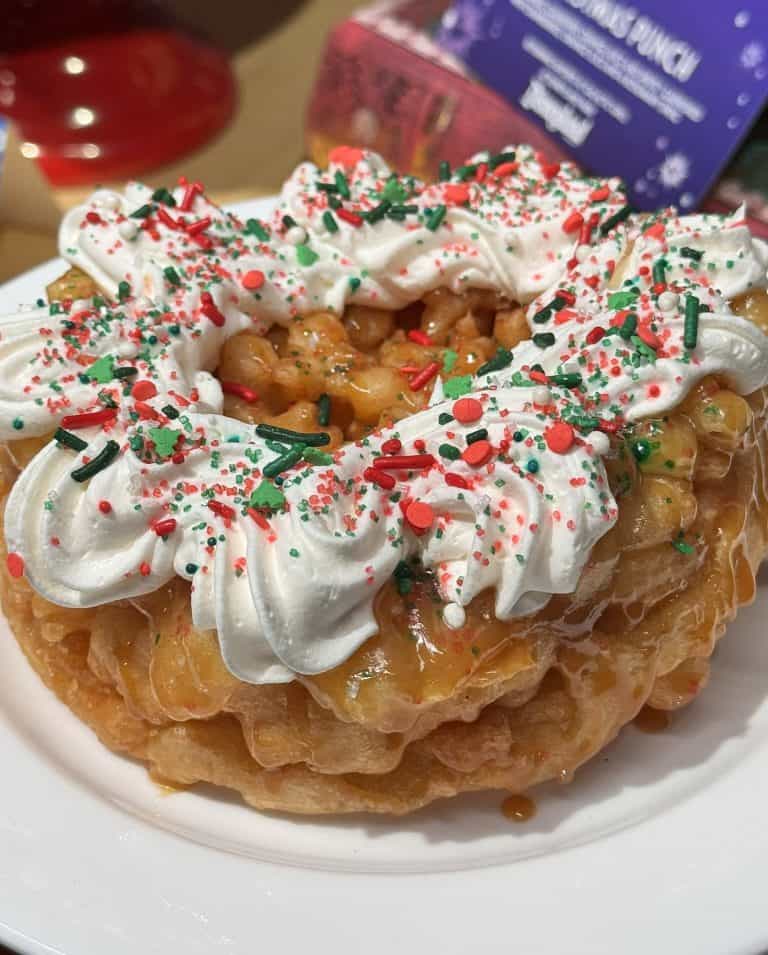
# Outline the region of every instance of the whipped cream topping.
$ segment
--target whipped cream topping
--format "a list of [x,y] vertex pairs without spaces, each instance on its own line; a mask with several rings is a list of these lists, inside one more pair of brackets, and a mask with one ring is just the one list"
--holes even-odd
[[[514,197],[519,167],[506,171],[508,195],[495,181],[470,200],[471,209],[446,207],[434,227],[398,219],[357,224],[339,219],[327,237],[305,201],[318,177],[337,188],[335,175],[303,165],[289,182],[271,229],[300,230],[298,246],[282,237],[274,248],[310,249],[301,278],[266,270],[265,252],[241,249],[242,226],[193,191],[193,213],[212,220],[203,231],[171,240],[154,224],[138,231],[129,252],[111,236],[128,221],[122,214],[134,200],[157,205],[162,199],[142,191],[119,203],[100,192],[88,206],[100,223],[81,210],[66,225],[73,259],[123,304],[98,300],[32,310],[0,320],[0,437],[6,440],[61,429],[16,480],[6,511],[6,537],[13,562],[44,597],[65,606],[93,606],[153,591],[176,574],[191,581],[194,626],[217,630],[226,664],[237,677],[252,683],[274,683],[330,669],[347,659],[376,629],[372,601],[382,586],[416,560],[431,569],[445,603],[464,608],[484,589],[494,588],[499,619],[535,612],[554,594],[573,592],[594,545],[617,519],[602,459],[611,452],[610,435],[642,417],[666,413],[703,375],[720,373],[743,395],[768,384],[768,338],[728,310],[728,299],[766,281],[766,251],[735,218],[678,217],[670,210],[644,221],[602,205],[615,187],[590,181],[570,191],[570,208],[545,187]],[[509,353],[502,350],[479,375],[437,379],[430,408],[328,455],[323,436],[280,435],[221,416],[222,390],[209,373],[227,336],[282,320],[325,289],[324,302],[407,303],[439,284],[472,287],[487,284],[533,302],[527,312],[535,337]],[[361,204],[371,181],[392,183],[378,157],[349,150],[338,159],[351,195]],[[487,222],[464,259],[454,245],[465,216]],[[521,235],[496,249],[500,224],[489,219],[495,201]],[[557,243],[525,250],[531,228],[560,231]],[[417,191],[422,210],[438,208],[429,189]],[[254,296],[254,270],[263,276],[256,292],[272,287],[268,303]],[[575,240],[561,227],[576,213],[581,220]],[[429,232],[431,266],[416,237]],[[189,203],[185,186],[168,214]],[[193,240],[204,232],[216,237],[206,249]],[[352,285],[348,268],[367,273]],[[492,157],[479,156],[469,165],[492,164]],[[526,279],[520,261],[537,270]],[[523,150],[523,164],[539,162]]]

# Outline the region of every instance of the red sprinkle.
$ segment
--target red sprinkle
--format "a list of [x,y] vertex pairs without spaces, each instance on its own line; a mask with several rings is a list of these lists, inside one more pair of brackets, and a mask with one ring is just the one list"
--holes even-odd
[[559,162],[547,164],[542,164],[542,173],[547,180],[551,179],[559,173],[561,166]]
[[201,183],[197,181],[185,185],[185,191],[182,199],[179,205],[179,210],[183,212],[187,212],[191,210],[195,197],[203,192],[203,187]]
[[445,482],[450,486],[466,489],[469,487],[469,484],[463,476],[453,472],[446,472],[444,475]]
[[139,415],[139,417],[145,420],[159,420],[160,416],[160,413],[150,405],[143,401],[136,400],[134,405],[134,409]]
[[468,446],[462,453],[462,459],[471,466],[475,467],[479,467],[485,464],[489,460],[493,453],[493,449],[490,443],[486,440],[479,440]]
[[148,380],[142,380],[135,382],[131,390],[131,396],[135,399],[144,401],[157,395],[157,389],[154,383]]
[[414,501],[409,504],[405,512],[405,518],[407,522],[417,535],[425,533],[433,524],[435,519],[435,515],[431,506],[427,503],[418,501]]
[[253,508],[248,508],[247,511],[248,516],[263,530],[267,531],[271,530],[271,526],[263,515]]
[[380,487],[385,490],[391,490],[395,487],[396,481],[394,477],[384,471],[369,467],[364,470],[363,477],[368,481]]
[[431,346],[433,344],[431,339],[427,333],[418,329],[413,329],[407,332],[408,339],[420,345],[427,347]]
[[560,454],[566,453],[572,446],[575,440],[575,432],[572,426],[564,422],[558,422],[547,428],[544,435],[547,445],[551,451]]
[[179,223],[171,217],[169,213],[162,207],[158,207],[157,212],[157,216],[161,223],[171,230],[175,230],[179,228]]
[[579,231],[584,221],[583,216],[577,211],[573,211],[563,223],[562,229],[565,233],[569,234]]
[[644,231],[644,236],[655,238],[662,238],[665,233],[665,227],[663,222],[657,222]]
[[563,289],[559,289],[555,292],[555,296],[564,300],[565,303],[569,306],[573,306],[576,301],[576,297],[574,293],[568,290]]
[[477,399],[469,397],[466,397],[456,400],[452,408],[452,412],[457,421],[463,424],[469,424],[477,421],[482,417],[483,411],[482,405]]
[[600,419],[599,424],[599,430],[608,434],[615,434],[620,430],[622,426],[620,421],[616,420]]
[[86,213],[85,217],[88,222],[92,224],[102,224],[102,220],[100,216],[96,211],[90,211]]
[[591,345],[596,344],[604,338],[606,331],[603,327],[597,326],[589,331],[586,337],[587,344]]
[[540,384],[548,384],[549,380],[546,374],[542,372],[535,370],[529,371],[529,377],[534,381]]
[[207,500],[207,507],[217,515],[225,519],[232,520],[236,515],[235,509],[223,503],[216,500]]
[[335,211],[336,216],[346,222],[357,228],[361,227],[364,221],[361,216],[351,211],[344,208],[340,208]]
[[241,281],[244,288],[250,291],[254,291],[257,290],[263,286],[265,282],[265,277],[263,272],[259,270],[250,270],[244,274]]
[[200,297],[201,301],[201,312],[218,327],[222,327],[225,323],[225,317],[215,304],[212,296],[210,292],[203,292]]
[[228,381],[221,381],[220,383],[224,394],[226,394],[238,397],[247,402],[252,403],[259,400],[259,395],[252,389],[240,383]]
[[164,537],[169,535],[174,532],[177,526],[176,520],[172,518],[167,518],[155,523],[153,528],[158,537]]
[[470,189],[465,183],[458,184],[445,184],[443,191],[443,197],[446,203],[450,204],[459,205],[468,202],[470,197]]
[[109,501],[105,500],[101,500],[98,504],[98,509],[102,514],[106,515],[112,512],[112,506]]
[[207,229],[211,225],[212,221],[211,217],[207,216],[190,224],[186,228],[187,234],[192,237],[199,235]]
[[328,159],[330,163],[343,165],[345,168],[352,169],[362,160],[364,154],[362,149],[345,145],[341,145],[330,151]]
[[142,576],[149,576],[151,573],[151,565],[147,562],[142,562],[139,567],[139,571]]
[[389,455],[398,454],[402,448],[402,442],[397,438],[391,438],[382,443],[381,449],[383,453]]
[[503,178],[516,172],[520,164],[514,161],[513,162],[501,163],[493,172],[493,176],[496,178]]
[[641,325],[637,331],[638,337],[651,348],[657,349],[661,347],[661,342],[650,328],[646,325]]
[[74,430],[104,424],[113,420],[117,417],[117,409],[108,408],[98,411],[66,416],[62,419],[61,424],[62,428],[69,430]]
[[22,577],[24,573],[25,565],[23,558],[18,553],[8,553],[6,560],[7,569],[11,577],[17,579]]
[[391,470],[421,470],[430,468],[436,463],[433,454],[420,454],[418,455],[395,455],[376,458],[373,462],[373,467],[378,469]]
[[419,372],[412,377],[409,382],[409,386],[412,391],[418,391],[438,375],[440,369],[440,365],[437,361],[432,361]]
[[590,195],[590,201],[595,202],[603,201],[609,197],[610,193],[609,187],[606,184],[593,191]]

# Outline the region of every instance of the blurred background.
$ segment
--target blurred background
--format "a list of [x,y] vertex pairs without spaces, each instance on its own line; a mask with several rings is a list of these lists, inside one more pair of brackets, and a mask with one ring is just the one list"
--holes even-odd
[[[140,178],[153,186],[174,186],[180,174],[201,182],[219,203],[275,193],[295,164],[307,156],[322,164],[331,147],[343,142],[374,148],[401,170],[432,177],[443,158],[456,165],[480,148],[498,149],[512,142],[530,142],[554,161],[567,157],[598,173],[631,177],[629,158],[654,139],[639,120],[643,106],[616,82],[633,118],[616,132],[607,125],[608,148],[598,138],[601,109],[562,79],[593,68],[584,59],[567,62],[556,48],[544,68],[527,54],[540,25],[519,21],[506,0],[303,0],[244,3],[179,0],[4,0],[0,50],[0,219],[0,282],[54,255],[60,215],[100,184],[119,185],[129,178]],[[703,132],[704,147],[685,151],[658,134],[642,186],[646,196],[630,195],[643,209],[669,203],[724,211],[744,202],[754,230],[768,234],[768,20],[766,0],[723,0],[700,17],[698,0],[680,0],[679,9],[657,0],[637,0],[632,9],[671,10],[665,31],[698,30],[711,41],[714,30],[719,45],[708,64],[705,57],[684,93],[701,80],[699,95],[706,120],[676,127],[683,140]],[[547,108],[570,120],[597,116],[589,142],[598,143],[599,162],[593,160],[538,103],[545,95]],[[684,190],[702,163],[713,173],[699,193]],[[589,88],[610,103],[611,82],[597,70]],[[547,0],[573,18],[572,0]],[[712,20],[722,16],[732,38]]]

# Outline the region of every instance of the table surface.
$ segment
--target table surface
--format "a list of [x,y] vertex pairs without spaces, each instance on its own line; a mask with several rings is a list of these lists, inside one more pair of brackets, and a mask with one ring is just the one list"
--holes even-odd
[[[354,9],[363,5],[360,0],[310,0],[285,23],[254,45],[237,53],[232,63],[239,82],[240,100],[236,116],[228,129],[212,143],[195,154],[143,178],[153,186],[172,181],[182,172],[205,183],[212,196],[222,202],[276,193],[286,175],[303,156],[303,128],[304,110],[328,29]],[[0,282],[56,255],[56,240],[53,231],[0,223]],[[88,190],[59,190],[51,195],[62,211],[77,202]],[[15,955],[1,945],[0,955]]]

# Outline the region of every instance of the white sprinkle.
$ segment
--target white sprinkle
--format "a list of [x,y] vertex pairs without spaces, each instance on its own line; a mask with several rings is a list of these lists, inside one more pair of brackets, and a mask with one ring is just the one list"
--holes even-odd
[[127,219],[118,224],[117,229],[120,236],[126,240],[131,240],[135,238],[138,232],[138,226],[134,221]]
[[678,294],[670,291],[663,291],[658,298],[658,306],[663,311],[671,311],[677,308],[679,300]]
[[447,603],[443,609],[443,622],[451,629],[458,629],[464,626],[466,619],[466,613],[463,607],[455,603]]
[[591,445],[596,455],[603,456],[608,454],[610,450],[610,442],[609,438],[605,433],[598,431],[593,431],[587,435],[586,442]]
[[286,233],[286,240],[290,243],[296,245],[303,244],[307,238],[307,234],[305,229],[299,225],[295,225],[288,229]]
[[98,203],[100,205],[104,208],[111,211],[116,211],[121,208],[121,198],[115,193],[109,193],[99,198]]
[[591,253],[591,247],[586,244],[577,246],[575,253],[575,257],[579,263],[584,262],[588,258]]
[[540,385],[533,388],[533,401],[536,405],[545,406],[551,404],[551,390],[546,386]]
[[116,349],[119,357],[127,359],[135,357],[138,353],[139,349],[138,345],[132,342],[126,342],[128,341],[119,343]]

